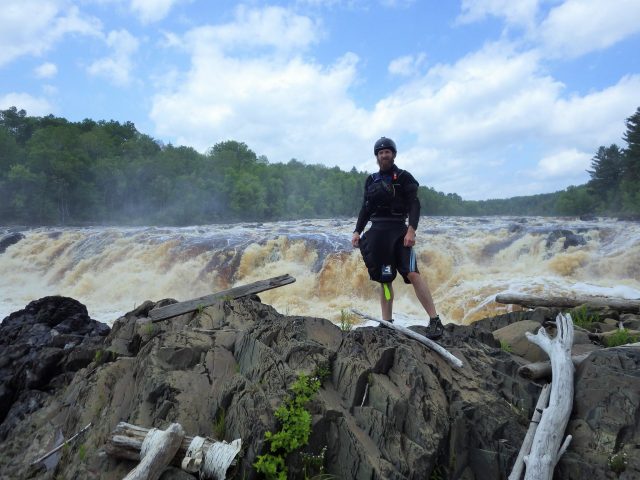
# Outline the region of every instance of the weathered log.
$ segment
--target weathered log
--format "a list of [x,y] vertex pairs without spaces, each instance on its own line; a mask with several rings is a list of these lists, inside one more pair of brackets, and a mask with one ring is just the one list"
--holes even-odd
[[[547,378],[551,376],[552,370],[551,361],[544,361],[527,364],[519,367],[518,374],[524,378],[535,380],[542,378]],[[575,368],[578,367],[592,352],[588,352],[581,354],[572,356],[571,360]]]
[[295,278],[287,274],[276,277],[251,283],[190,300],[176,303],[162,307],[153,309],[148,313],[153,323],[215,304],[217,302],[226,298],[237,299],[249,295],[280,287],[295,282]]
[[378,319],[368,315],[355,309],[351,309],[352,312],[359,316],[379,323],[388,328],[390,328],[400,332],[407,336],[416,340],[425,345],[439,354],[448,362],[453,366],[457,368],[463,368],[463,362],[437,343],[432,340],[409,329],[390,322]]
[[151,429],[146,436],[141,448],[140,453],[141,462],[122,480],[157,480],[166,468],[171,462],[179,448],[184,436],[184,431],[180,424],[174,422],[164,431],[156,429]]
[[536,344],[548,354],[551,360],[553,379],[548,407],[543,410],[539,425],[535,433],[530,453],[525,458],[526,469],[525,480],[551,480],[555,466],[571,440],[570,435],[561,443],[572,409],[574,389],[574,368],[571,358],[571,350],[574,334],[573,323],[570,315],[558,315],[556,320],[557,328],[557,334],[552,340],[547,334],[544,328],[540,328],[536,335],[527,332],[526,336],[531,342]]
[[525,468],[524,458],[529,454],[533,441],[542,413],[543,409],[547,407],[550,395],[550,384],[545,384],[542,389],[539,397],[527,432],[523,441],[523,443],[508,480],[520,480]]
[[[201,472],[201,478],[225,479],[228,468],[234,463],[235,459],[241,448],[241,440],[237,439],[231,443],[214,441],[203,437],[193,437],[184,435],[176,453],[170,461],[174,465],[190,473]],[[105,451],[112,456],[130,460],[139,460],[141,450],[149,429],[124,422],[120,422],[113,431],[105,446]]]
[[497,294],[494,301],[504,304],[514,304],[523,306],[529,308],[544,307],[573,308],[585,304],[589,306],[598,308],[609,307],[620,312],[636,313],[640,313],[640,299],[629,299],[605,297],[586,296],[564,297],[542,297],[526,294],[510,293]]

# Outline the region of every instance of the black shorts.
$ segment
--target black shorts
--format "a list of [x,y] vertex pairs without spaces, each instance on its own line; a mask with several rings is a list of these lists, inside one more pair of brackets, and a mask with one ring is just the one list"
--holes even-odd
[[412,247],[404,247],[403,242],[408,227],[402,222],[374,222],[369,230],[365,232],[360,240],[360,249],[371,280],[383,283],[390,283],[395,279],[398,271],[407,284],[411,283],[406,275],[411,272],[419,272],[415,253]]

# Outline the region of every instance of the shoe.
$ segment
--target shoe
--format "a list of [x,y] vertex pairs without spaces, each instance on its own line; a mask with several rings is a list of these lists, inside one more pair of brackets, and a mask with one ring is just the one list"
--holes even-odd
[[[385,327],[387,326],[381,323],[380,324],[379,322],[378,327]],[[385,320],[390,323],[394,323],[394,320],[392,319],[388,320]]]
[[444,327],[438,314],[436,317],[430,319],[430,321],[427,327],[426,337],[433,340],[437,339],[441,337],[444,331]]

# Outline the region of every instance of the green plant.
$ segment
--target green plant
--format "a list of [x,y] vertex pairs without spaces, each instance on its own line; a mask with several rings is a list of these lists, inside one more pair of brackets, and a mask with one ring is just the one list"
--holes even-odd
[[84,443],[80,445],[78,451],[78,458],[81,460],[79,461],[84,461],[86,457],[87,452],[86,450],[86,446]]
[[626,451],[621,453],[617,453],[613,454],[609,457],[608,464],[609,467],[614,473],[619,474],[625,471],[628,463]]
[[512,349],[511,345],[507,342],[505,340],[501,339],[500,342],[500,346],[501,350],[508,353],[512,353]]
[[330,376],[331,374],[331,369],[330,364],[326,364],[324,363],[319,365],[318,365],[314,373],[314,377],[318,378],[321,384],[324,384],[324,380]]
[[613,347],[636,342],[638,341],[639,336],[630,334],[628,330],[624,328],[616,331],[612,335],[605,338],[605,342],[608,347]]
[[317,478],[325,474],[324,470],[324,466],[327,447],[325,445],[319,454],[315,455],[308,453],[301,453],[304,475],[305,479],[309,479],[311,474],[315,475],[311,478]]
[[269,445],[268,453],[258,456],[254,466],[258,472],[263,473],[268,480],[286,480],[288,471],[284,460],[288,454],[306,445],[311,431],[311,413],[304,407],[319,390],[321,383],[319,378],[301,374],[291,387],[292,395],[276,410],[275,415],[280,423],[280,429],[276,432],[265,432],[265,440]]
[[101,349],[99,349],[95,351],[93,361],[98,365],[102,364],[102,362],[104,355],[104,351]]
[[341,330],[346,331],[350,331],[353,327],[355,314],[351,313],[344,309],[341,309],[340,314],[340,326]]
[[213,432],[216,439],[220,440],[224,439],[225,433],[226,432],[225,419],[226,413],[224,408],[221,408],[218,412],[217,418],[214,423]]
[[147,336],[153,336],[156,332],[156,326],[153,322],[149,322],[144,324],[143,329],[143,333]]
[[589,329],[593,322],[599,321],[599,315],[590,313],[586,305],[582,305],[579,307],[575,308],[569,312],[573,321],[574,325],[578,326],[582,328]]

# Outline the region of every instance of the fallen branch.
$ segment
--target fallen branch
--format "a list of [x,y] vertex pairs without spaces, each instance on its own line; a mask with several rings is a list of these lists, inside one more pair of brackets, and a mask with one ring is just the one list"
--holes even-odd
[[152,322],[156,322],[212,305],[221,300],[226,298],[235,299],[269,290],[295,282],[295,278],[287,274],[265,280],[258,281],[253,283],[236,287],[209,295],[182,302],[172,304],[162,307],[152,309],[149,313]]
[[444,348],[432,340],[409,329],[384,320],[377,319],[355,309],[350,309],[353,313],[363,318],[377,322],[388,328],[390,328],[400,332],[411,338],[416,340],[425,345],[439,354],[454,367],[459,368],[463,368],[463,362],[456,357]]
[[561,442],[572,410],[574,389],[574,368],[571,358],[571,350],[574,332],[571,316],[559,314],[556,320],[557,328],[556,336],[551,340],[544,328],[540,328],[537,334],[526,333],[527,338],[542,349],[549,355],[551,362],[553,379],[548,407],[543,410],[540,422],[534,436],[530,453],[524,459],[526,466],[525,480],[551,480],[556,465],[571,439],[571,435]]
[[33,461],[31,465],[35,465],[40,462],[44,460],[58,451],[68,444],[75,440],[78,436],[92,426],[91,422],[70,438],[64,442],[48,452],[44,455],[37,459],[38,460]]
[[566,297],[541,297],[527,294],[509,293],[505,293],[496,295],[495,299],[496,303],[520,305],[529,308],[544,307],[573,308],[585,304],[589,306],[598,308],[609,307],[620,312],[640,313],[640,299],[629,299],[605,297],[582,296],[578,296],[570,298]]

